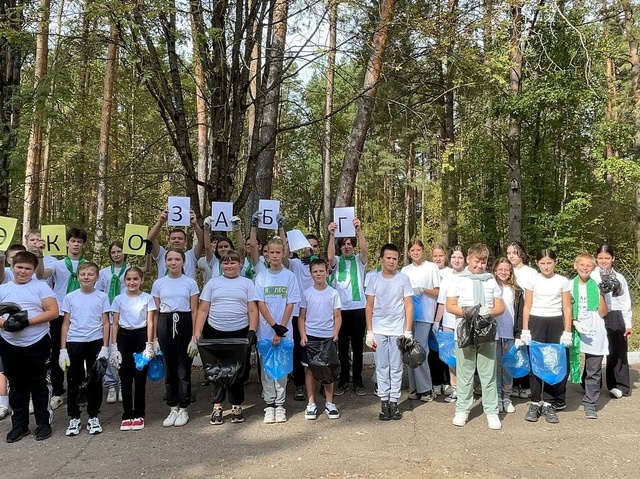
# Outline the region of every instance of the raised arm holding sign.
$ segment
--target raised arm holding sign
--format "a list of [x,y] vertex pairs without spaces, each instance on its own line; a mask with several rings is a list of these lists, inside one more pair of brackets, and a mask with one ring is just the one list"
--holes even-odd
[[147,237],[149,229],[148,226],[144,225],[126,224],[125,227],[123,249],[124,254],[144,256],[146,253],[146,245],[144,241]]
[[172,196],[168,198],[168,226],[181,226],[183,227],[190,226],[190,197],[180,197]]
[[211,226],[210,227],[211,231],[233,231],[233,226],[231,220],[233,216],[233,202],[212,202]]
[[265,229],[278,230],[279,228],[277,217],[280,213],[280,201],[276,200],[267,200],[261,199],[259,202],[259,210],[260,216],[258,224],[258,228]]
[[355,211],[354,207],[342,207],[340,208],[334,208],[334,221],[337,225],[337,228],[334,233],[336,238],[347,237],[356,237],[356,230],[354,225]]

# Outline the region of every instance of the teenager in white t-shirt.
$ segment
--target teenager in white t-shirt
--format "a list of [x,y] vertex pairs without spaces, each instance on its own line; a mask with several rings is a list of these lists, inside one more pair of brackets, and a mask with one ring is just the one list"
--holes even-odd
[[[305,420],[316,420],[318,411],[315,401],[315,392],[317,384],[312,372],[308,366],[308,355],[306,347],[308,342],[333,339],[332,348],[338,340],[341,323],[341,304],[339,296],[336,290],[327,285],[328,265],[324,260],[316,258],[310,261],[309,268],[313,285],[302,292],[298,322],[301,338],[300,343],[303,348],[302,362],[305,366],[305,382],[308,403],[305,412]],[[338,419],[341,415],[333,402],[334,382],[324,384],[324,391],[326,399],[325,412],[329,419]]]
[[33,397],[34,415],[36,421],[35,440],[44,440],[51,436],[51,423],[52,413],[49,402],[50,396],[48,372],[48,365],[50,350],[49,322],[58,316],[58,309],[54,294],[49,286],[33,277],[39,259],[31,252],[18,252],[13,260],[14,277],[13,282],[0,286],[0,302],[15,302],[28,314],[28,322],[20,324],[21,329],[10,331],[4,330],[7,318],[0,318],[0,356],[4,371],[11,384],[8,401],[12,411],[12,428],[7,435],[6,442],[16,442],[29,433],[29,397]]
[[167,403],[170,408],[169,414],[163,422],[163,427],[180,426],[187,424],[189,417],[187,409],[191,401],[191,372],[192,360],[198,353],[197,346],[193,340],[193,334],[197,310],[199,289],[194,279],[182,273],[185,262],[185,254],[182,249],[172,248],[166,254],[164,260],[169,273],[153,283],[151,293],[156,303],[158,316],[155,322],[158,342],[163,354]]
[[146,389],[147,367],[139,371],[135,366],[134,353],[143,353],[146,359],[151,360],[154,356],[153,346],[154,330],[154,312],[158,309],[152,296],[140,289],[143,281],[143,271],[137,267],[130,267],[125,274],[125,291],[116,297],[110,306],[113,314],[112,337],[110,363],[119,370],[123,411],[120,430],[125,431],[143,429],[145,425],[146,405]]
[[[93,262],[85,262],[78,267],[77,273],[80,289],[74,291],[65,296],[62,305],[64,316],[62,328],[59,365],[63,370],[67,368],[67,411],[70,421],[66,433],[67,437],[80,434],[81,424],[81,409],[77,401],[80,386],[98,358],[108,359],[109,351],[108,347],[110,332],[109,316],[110,308],[108,296],[95,288],[100,268]],[[87,424],[88,433],[92,435],[101,433],[102,429],[98,417],[102,401],[102,388],[100,382],[90,382],[87,387],[87,403],[86,410],[89,417]]]
[[[202,256],[204,246],[203,231],[197,221],[196,214],[192,210],[190,213],[190,225],[194,230],[196,237],[196,241],[192,249],[187,250],[187,233],[182,228],[174,228],[169,231],[168,248],[182,250],[185,254],[184,274],[189,277],[195,280],[197,263],[198,259]],[[168,250],[159,245],[157,238],[163,226],[168,220],[168,210],[163,210],[158,216],[157,221],[149,231],[147,237],[152,243],[152,250],[151,254],[157,265],[157,278],[159,279],[168,274],[165,259]]]
[[[411,260],[410,264],[402,268],[401,272],[410,278],[414,294],[414,300],[419,302],[421,315],[417,316],[414,309],[414,338],[427,349],[429,335],[434,322],[440,283],[440,277],[438,268],[435,263],[424,260],[425,247],[422,241],[416,239],[409,242],[408,247],[408,253]],[[419,400],[425,402],[432,402],[436,396],[433,392],[433,388],[429,363],[426,361],[416,368],[408,368],[409,382],[411,391],[409,395],[409,400]]]
[[[59,358],[62,335],[63,313],[62,304],[66,295],[80,288],[78,277],[78,267],[85,262],[83,255],[88,236],[85,230],[77,228],[71,228],[66,235],[66,249],[67,255],[62,259],[51,261],[48,266],[45,261],[41,261],[36,269],[36,275],[38,279],[53,279],[53,288],[59,307],[60,317],[50,322],[50,332],[52,340],[51,363],[51,373],[52,390],[51,406],[55,410],[63,404],[64,386],[64,373],[59,366]],[[38,258],[43,259],[44,240],[40,239],[36,248]]]
[[[259,340],[266,339],[271,340],[273,345],[277,346],[282,339],[293,340],[293,333],[290,324],[294,307],[300,300],[300,294],[298,284],[294,274],[282,266],[282,262],[284,254],[284,242],[279,238],[273,238],[267,244],[269,269],[258,273],[255,282],[255,298],[257,302],[260,315],[260,320],[257,334]],[[287,421],[286,412],[284,405],[286,394],[287,376],[277,379],[271,378],[262,367],[261,372],[261,380],[263,391],[263,398],[266,404],[263,423],[281,423]]]
[[574,265],[577,275],[571,282],[571,292],[573,300],[572,309],[573,325],[580,338],[580,352],[584,354],[584,371],[582,377],[584,385],[584,394],[582,403],[586,419],[598,419],[596,407],[600,394],[602,375],[602,363],[609,350],[604,318],[608,311],[604,295],[600,290],[597,283],[590,276],[596,265],[596,259],[591,254],[582,254],[577,256]]
[[[455,378],[451,379],[450,368],[445,362],[441,360],[437,352],[429,350],[427,359],[429,363],[434,395],[444,394],[445,401],[453,395],[452,399],[455,399]],[[431,248],[429,258],[438,268],[440,276],[440,291],[442,290],[445,279],[449,277],[452,273],[452,268],[446,265],[449,263],[449,255],[446,248],[440,244],[434,244]],[[443,312],[446,314],[446,309],[443,305],[440,311],[436,310],[436,315],[442,318]],[[447,297],[439,293],[439,296],[442,296],[444,305]],[[453,253],[457,247],[462,251],[462,247],[455,245],[452,251]]]
[[[334,221],[328,225],[329,235],[327,242],[327,257],[333,272],[331,285],[339,292],[341,302],[342,324],[339,337],[338,345],[341,367],[340,381],[335,390],[335,396],[340,396],[349,390],[349,380],[351,375],[353,382],[353,388],[356,395],[363,396],[367,393],[362,379],[363,365],[363,341],[366,330],[366,319],[365,315],[366,299],[364,287],[366,266],[368,261],[368,244],[362,228],[361,220],[354,218],[353,222],[356,232],[356,237],[333,238],[338,225]],[[341,253],[336,257],[336,246]],[[357,245],[359,252],[354,253]]]
[[211,381],[213,409],[210,419],[210,424],[215,425],[223,424],[223,404],[227,395],[231,406],[231,423],[245,422],[242,407],[245,397],[244,384],[250,370],[250,355],[251,347],[256,341],[256,333],[258,326],[258,308],[255,302],[255,289],[253,281],[240,275],[240,271],[242,264],[240,255],[236,251],[230,250],[221,255],[222,276],[213,277],[204,287],[201,295],[194,332],[194,342],[198,342],[200,338],[213,339],[247,338],[250,342],[243,362],[232,383],[227,385],[215,381]]
[[[482,389],[482,405],[490,429],[498,430],[502,428],[499,416],[498,397],[496,375],[496,342],[495,338],[479,343],[474,342],[464,347],[460,347],[459,340],[456,349],[457,399],[453,425],[463,427],[467,422],[473,401],[474,372],[477,369]],[[459,279],[454,288],[447,292],[446,311],[456,315],[456,329],[463,319],[474,321],[474,306],[480,306],[479,314],[483,316],[489,315],[495,318],[504,312],[504,304],[502,300],[502,292],[491,273],[486,272],[489,253],[487,246],[483,244],[475,244],[469,248],[467,258],[468,268],[459,274]]]
[[[538,253],[536,260],[540,273],[531,280],[525,291],[525,303],[523,315],[523,330],[521,334],[521,339],[526,346],[533,340],[543,343],[559,343],[569,348],[573,342],[571,332],[572,320],[571,285],[566,277],[554,273],[557,262],[557,255],[553,250],[544,249]],[[530,377],[532,393],[530,407],[524,419],[530,422],[536,422],[541,415],[545,415],[547,423],[559,423],[556,410],[566,408],[566,390],[567,376],[557,384],[552,386],[545,384],[545,391],[551,396],[549,402],[543,401],[542,380],[532,373]]]
[[401,419],[402,415],[398,407],[398,401],[401,395],[401,389],[403,366],[402,355],[397,345],[397,339],[401,336],[412,340],[413,318],[413,291],[409,278],[396,270],[400,252],[396,245],[389,243],[381,247],[380,258],[382,269],[380,273],[372,277],[366,291],[366,345],[375,350],[377,393],[381,400],[381,411],[378,418],[384,421]]

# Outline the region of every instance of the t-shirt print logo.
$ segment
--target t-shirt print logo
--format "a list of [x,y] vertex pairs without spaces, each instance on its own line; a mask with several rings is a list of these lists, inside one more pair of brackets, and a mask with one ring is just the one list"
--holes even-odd
[[265,286],[264,289],[264,293],[265,297],[268,296],[282,296],[280,297],[285,298],[287,297],[287,293],[288,291],[286,286]]

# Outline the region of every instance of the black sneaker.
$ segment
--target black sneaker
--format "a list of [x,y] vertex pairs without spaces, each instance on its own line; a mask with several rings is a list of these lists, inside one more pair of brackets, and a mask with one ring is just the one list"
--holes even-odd
[[546,422],[553,424],[555,424],[559,423],[559,419],[556,413],[556,408],[552,405],[547,405],[542,407],[542,414],[544,414],[546,418]]
[[6,443],[12,443],[16,442],[20,440],[24,437],[30,434],[30,430],[27,428],[24,429],[20,426],[14,426],[9,432],[6,437]]
[[232,412],[231,423],[240,423],[244,422],[244,419],[242,407],[238,405],[232,405]]
[[224,420],[223,419],[223,408],[221,407],[214,407],[210,420],[210,424],[213,425],[219,425],[223,424]]
[[303,401],[305,400],[304,393],[304,387],[302,386],[297,386],[295,387],[294,400],[297,401]]
[[381,411],[379,415],[379,419],[383,421],[387,421],[391,420],[390,405],[389,401],[381,401]]
[[397,402],[390,402],[389,404],[390,418],[394,420],[398,420],[402,419],[402,414],[399,409]]
[[366,394],[366,390],[363,383],[361,382],[357,382],[359,383],[354,383],[353,388],[356,395],[361,396],[365,396]]
[[525,416],[525,420],[531,422],[537,422],[541,414],[541,409],[539,405],[535,403],[531,403],[527,412]]
[[586,407],[584,408],[585,416],[588,419],[598,419],[598,415],[596,409],[592,407]]
[[37,426],[35,430],[35,440],[38,441],[44,440],[49,438],[52,434],[52,429],[50,425],[48,424],[42,424],[44,425]]
[[566,409],[567,406],[565,402],[555,402],[553,405],[554,409],[557,411]]
[[423,402],[432,402],[436,399],[436,395],[432,391],[428,391],[425,393],[420,394],[420,396],[419,400]]
[[335,396],[340,396],[346,393],[349,389],[349,384],[347,383],[339,385],[338,385],[335,390],[334,393]]

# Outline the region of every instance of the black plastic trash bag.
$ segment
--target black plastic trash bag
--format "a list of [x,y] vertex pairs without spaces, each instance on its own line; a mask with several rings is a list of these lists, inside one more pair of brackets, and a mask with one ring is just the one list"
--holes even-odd
[[330,384],[339,380],[341,370],[336,343],[330,338],[318,341],[307,341],[306,348],[308,359],[308,366],[314,377],[320,384]]
[[86,377],[79,386],[77,397],[77,404],[81,407],[86,406],[88,401],[87,394],[87,389],[91,386],[97,386],[102,387],[102,381],[107,369],[107,359],[102,357],[97,359],[89,370]]
[[225,339],[200,339],[198,342],[198,347],[206,377],[209,380],[224,387],[230,387],[237,379],[242,377],[249,360],[250,344],[248,338],[227,338]]
[[15,314],[21,311],[22,311],[22,309],[18,304],[11,302],[2,302],[4,303],[0,303],[0,316],[7,315]]
[[473,341],[475,345],[477,345],[496,340],[497,330],[497,321],[492,315],[482,315],[476,314],[473,318]]
[[397,339],[397,345],[402,354],[403,363],[412,368],[416,368],[423,364],[426,359],[427,354],[424,348],[417,340],[408,338],[402,336]]
[[462,317],[460,321],[456,327],[456,333],[457,337],[458,347],[463,348],[473,344],[473,318],[466,318]]

